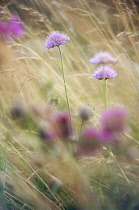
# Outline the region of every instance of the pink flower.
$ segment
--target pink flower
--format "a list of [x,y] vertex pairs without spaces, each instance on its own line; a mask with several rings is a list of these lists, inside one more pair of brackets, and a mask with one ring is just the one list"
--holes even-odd
[[104,145],[109,143],[113,143],[117,138],[117,133],[114,131],[101,130],[100,132],[101,134],[101,140],[103,145],[104,143]]
[[84,155],[89,156],[93,154],[98,150],[101,148],[101,144],[102,142],[101,138],[101,134],[100,132],[96,130],[91,128],[87,128],[82,134],[80,138],[77,150],[77,154],[82,155]]
[[23,35],[23,31],[24,31],[23,25],[20,21],[18,16],[16,15],[14,15],[10,20],[10,21],[6,23],[7,22],[0,21],[0,37],[3,39],[7,41],[11,40],[11,38],[15,36],[18,37],[22,36]]
[[125,110],[122,108],[114,108],[110,109],[104,112],[101,117],[101,122],[102,130],[105,131],[105,135],[107,133],[119,133],[123,131],[124,131],[124,130],[126,126],[126,121],[127,119]]
[[96,54],[93,58],[89,59],[90,62],[95,65],[99,64],[110,63],[116,62],[116,58],[114,58],[109,52],[105,52],[101,51],[100,52]]
[[51,121],[51,125],[54,131],[54,132],[58,138],[59,137],[60,139],[64,139],[64,140],[66,139],[72,135],[72,130],[69,114],[66,112],[61,112],[57,113],[53,116],[52,117]]
[[14,15],[10,21],[7,26],[8,27],[10,32],[11,32],[12,35],[19,37],[23,35],[23,31],[24,31],[23,25],[20,21],[19,17],[16,15]]
[[70,37],[62,32],[58,31],[53,31],[53,32],[49,34],[46,40],[46,49],[48,49],[52,48],[56,46],[62,45],[71,39],[70,38]]

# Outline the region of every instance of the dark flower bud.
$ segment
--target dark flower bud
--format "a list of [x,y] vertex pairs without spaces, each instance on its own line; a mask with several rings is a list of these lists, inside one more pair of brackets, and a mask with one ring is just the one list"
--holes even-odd
[[83,107],[81,108],[80,108],[79,112],[79,116],[82,121],[86,121],[89,120],[90,116],[91,118],[91,112],[87,107]]
[[13,118],[16,119],[23,117],[25,113],[25,111],[22,105],[17,103],[18,104],[13,105],[10,110],[10,113]]
[[53,116],[51,120],[51,124],[55,133],[57,136],[58,137],[62,139],[65,139],[71,136],[72,134],[72,129],[69,115],[67,114],[69,113],[64,112],[60,112],[58,113],[57,113]]
[[54,139],[54,137],[53,133],[48,131],[44,128],[39,128],[38,134],[40,138],[41,139],[45,142],[50,144],[53,143]]

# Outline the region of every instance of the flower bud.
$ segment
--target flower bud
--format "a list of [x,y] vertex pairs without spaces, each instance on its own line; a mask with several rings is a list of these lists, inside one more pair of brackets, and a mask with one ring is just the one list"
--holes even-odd
[[91,118],[91,112],[88,108],[84,106],[85,107],[81,107],[79,111],[79,116],[82,121],[86,121],[89,120],[90,116]]
[[13,118],[16,119],[23,117],[25,113],[23,106],[21,104],[17,103],[18,104],[13,105],[10,110],[10,113]]
[[38,134],[41,140],[42,139],[45,143],[52,144],[54,141],[54,134],[52,132],[48,131],[47,130],[46,128],[42,127],[43,128],[39,128]]
[[66,112],[58,112],[60,113],[56,113],[51,119],[51,125],[54,131],[54,132],[58,138],[63,139],[65,139],[71,136],[72,135],[72,131],[70,119],[69,114]]

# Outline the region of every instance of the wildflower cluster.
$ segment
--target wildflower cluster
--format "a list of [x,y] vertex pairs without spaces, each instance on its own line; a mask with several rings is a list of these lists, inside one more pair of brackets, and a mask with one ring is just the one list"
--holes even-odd
[[[68,109],[68,112],[59,112],[52,114],[49,120],[49,127],[40,127],[39,132],[39,137],[45,142],[49,145],[53,145],[57,139],[64,141],[66,143],[75,143],[72,138],[74,137],[77,140],[74,152],[78,155],[90,155],[99,150],[100,152],[102,145],[106,145],[109,143],[113,143],[121,132],[124,131],[126,123],[126,114],[124,109],[120,108],[109,109],[102,114],[100,121],[100,127],[99,131],[94,128],[89,127],[85,129],[83,127],[83,123],[89,120],[92,114],[88,107],[82,107],[79,111],[79,117],[82,121],[80,130],[78,135],[74,134],[73,133],[71,118],[70,114],[70,110]],[[18,16],[13,16],[13,18],[7,23],[0,22],[0,26],[1,36],[7,39],[13,36],[21,36],[23,32],[23,26],[19,20]],[[69,41],[70,37],[62,32],[58,31],[54,31],[48,35],[46,42],[46,49],[52,48],[56,46],[58,47]],[[105,80],[116,77],[117,75],[116,71],[111,67],[107,65],[102,65],[94,72],[93,77],[99,80]],[[116,61],[116,60],[110,53],[101,51],[89,60],[93,65],[112,63]],[[11,115],[17,118],[22,117],[22,111],[20,106],[14,106],[11,110]],[[60,52],[62,68],[63,77],[65,88],[65,93],[66,95],[68,108],[69,108],[68,96],[67,93],[64,73],[62,55],[59,47]]]
[[97,130],[94,128],[90,128],[90,127],[84,130],[83,131],[80,137],[80,139],[77,153],[79,154],[86,155],[90,155],[99,150],[100,151],[102,147],[102,146],[106,146],[109,144],[111,144],[116,141],[119,136],[126,128],[126,120],[127,118],[125,110],[122,108],[113,108],[103,112],[100,119],[100,128],[101,129]]
[[101,51],[100,52],[96,54],[93,58],[89,59],[90,62],[95,65],[99,64],[103,64],[102,66],[98,67],[96,71],[94,72],[93,76],[95,79],[102,80],[102,79],[104,80],[116,77],[117,75],[117,74],[113,68],[107,65],[105,66],[104,64],[112,63],[116,62],[116,58],[113,57],[110,53]]
[[[49,129],[44,127],[44,128],[39,129],[39,136],[46,144],[50,146],[54,145],[55,142],[59,140],[63,141],[66,144],[75,144],[75,148],[74,153],[79,156],[82,155],[89,156],[97,152],[97,151],[101,151],[103,146],[106,146],[115,142],[119,136],[126,128],[126,120],[127,118],[125,110],[122,108],[112,108],[102,113],[100,120],[100,128],[98,129],[91,127],[83,128],[80,134],[78,134],[71,132],[71,127],[72,127],[69,116],[67,112],[60,112],[52,114],[52,115],[49,120]],[[76,140],[78,139],[78,141],[73,141],[73,136]],[[90,117],[89,115],[88,120]]]
[[106,80],[111,78],[115,78],[117,75],[116,71],[110,66],[106,65],[104,65],[105,64],[112,63],[116,62],[116,58],[113,57],[110,53],[101,51],[100,52],[93,57],[94,58],[89,59],[90,62],[95,65],[99,64],[103,64],[103,65],[102,65],[96,69],[96,70],[92,76],[93,77],[96,79],[101,80],[103,80],[104,86],[104,94],[105,108],[107,108],[107,84]]

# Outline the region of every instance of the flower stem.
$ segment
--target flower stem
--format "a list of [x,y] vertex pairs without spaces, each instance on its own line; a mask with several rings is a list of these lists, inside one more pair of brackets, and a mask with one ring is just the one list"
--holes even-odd
[[106,110],[108,106],[107,97],[107,81],[105,73],[105,68],[104,67],[106,66],[103,65],[103,81],[104,95],[104,102]]
[[63,61],[62,53],[59,45],[58,47],[60,55],[61,62],[62,72],[63,79],[64,83],[65,92],[67,104],[68,110],[70,117],[70,121],[71,123],[71,118],[70,109],[69,102],[68,98],[67,89],[66,83],[64,70]]
[[104,96],[105,106],[106,110],[108,107],[107,94],[107,81],[108,80],[104,79]]
[[83,126],[84,122],[84,120],[82,120],[79,133],[79,138],[80,138]]

